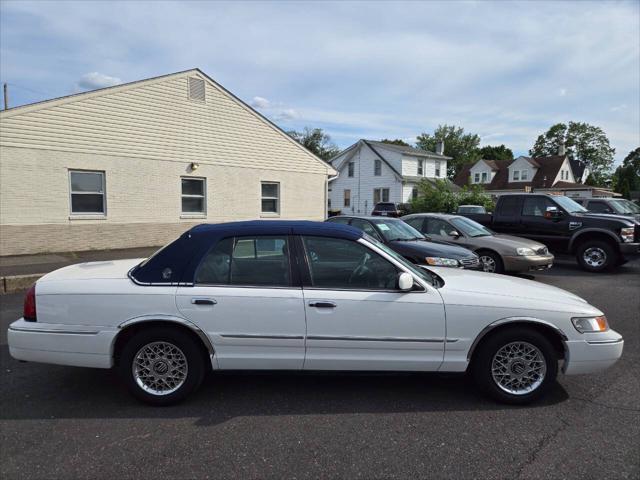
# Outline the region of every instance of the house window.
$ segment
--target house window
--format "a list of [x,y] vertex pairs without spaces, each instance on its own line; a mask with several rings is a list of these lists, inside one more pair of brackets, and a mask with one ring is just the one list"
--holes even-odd
[[520,171],[517,171],[517,170],[513,172],[513,180],[515,181],[519,181],[520,179]]
[[374,175],[377,176],[381,176],[381,168],[382,164],[381,160],[377,159],[374,162]]
[[206,213],[206,179],[204,178],[183,177],[181,180],[181,208],[182,214],[191,215],[195,214],[200,215]]
[[521,172],[521,180],[528,180],[528,170],[524,170],[522,171]]
[[376,204],[382,202],[389,202],[389,188],[375,188],[373,194],[373,203]]
[[413,187],[411,195],[412,199],[417,199],[418,197],[418,189],[417,187]]
[[349,207],[351,206],[350,197],[350,191],[351,190],[348,189],[344,190],[344,207]]
[[71,214],[78,214],[82,215],[91,214],[105,215],[106,211],[105,198],[105,173],[101,171],[76,171],[70,170],[69,173],[71,204]]
[[482,172],[482,183],[486,183],[487,181],[488,176],[487,172]]
[[438,178],[441,176],[441,164],[439,160],[436,160],[435,163],[435,177]]
[[480,181],[480,175],[479,173],[475,173],[474,176],[474,183],[479,183]]
[[420,159],[419,158],[417,165],[417,175],[419,176],[423,176],[424,172],[424,161]]
[[261,212],[269,214],[279,214],[279,194],[280,184],[276,182],[261,182]]
[[348,165],[348,177],[353,177],[354,175],[354,162],[349,162]]

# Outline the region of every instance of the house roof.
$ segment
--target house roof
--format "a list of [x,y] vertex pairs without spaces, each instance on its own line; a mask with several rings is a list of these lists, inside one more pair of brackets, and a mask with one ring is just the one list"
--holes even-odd
[[[490,161],[495,164],[497,172],[491,182],[484,185],[487,190],[521,190],[525,187],[542,188],[548,188],[554,186],[552,182],[555,180],[561,167],[567,156],[550,156],[548,157],[537,157],[534,159],[526,159],[533,165],[538,165],[538,168],[533,178],[527,182],[509,182],[509,174],[508,167],[512,164],[514,160],[496,160]],[[469,164],[464,166],[455,178],[454,183],[460,187],[469,184],[470,169],[476,164]],[[534,160],[534,163],[529,160]]]
[[587,165],[583,162],[579,160],[574,159],[570,159],[570,164],[575,178],[582,179],[584,172],[587,167]]
[[368,140],[363,140],[371,145],[405,154],[417,156],[422,156],[436,158],[440,158],[444,160],[450,159],[452,158],[422,149],[414,147],[399,145],[378,141]]
[[327,168],[328,175],[334,175],[337,173],[331,165],[316,155],[294,139],[281,128],[210,77],[198,68],[193,68],[186,70],[134,81],[111,86],[54,98],[32,103],[14,107],[0,111],[0,115],[5,118],[20,114],[27,111],[39,110],[39,109],[54,105],[64,104],[87,98],[103,95],[113,92],[128,89],[135,85],[156,82],[160,80],[164,80],[170,77],[175,77],[188,74],[199,74],[234,101],[257,117],[279,133],[288,141],[294,144],[315,160]]

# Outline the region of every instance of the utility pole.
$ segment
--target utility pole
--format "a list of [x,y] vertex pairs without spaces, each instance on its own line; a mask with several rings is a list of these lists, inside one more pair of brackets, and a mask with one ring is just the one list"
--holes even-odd
[[4,83],[3,88],[4,107],[4,111],[8,109],[8,88],[7,83]]

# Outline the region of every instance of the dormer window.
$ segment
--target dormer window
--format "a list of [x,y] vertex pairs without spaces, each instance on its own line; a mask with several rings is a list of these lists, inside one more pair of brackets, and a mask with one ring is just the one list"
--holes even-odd
[[436,160],[435,163],[435,177],[438,178],[441,176],[441,164],[439,160]]
[[528,180],[528,170],[522,170],[521,173],[521,180],[523,181]]
[[513,181],[519,181],[520,179],[520,172],[519,170],[515,170],[513,173]]
[[474,176],[474,182],[472,183],[479,183],[480,181],[480,175],[479,173],[475,173]]
[[488,173],[486,172],[482,172],[482,183],[487,183],[488,175]]

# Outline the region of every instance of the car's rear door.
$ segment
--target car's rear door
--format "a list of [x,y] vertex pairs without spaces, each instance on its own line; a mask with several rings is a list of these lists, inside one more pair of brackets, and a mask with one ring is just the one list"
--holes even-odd
[[209,251],[196,271],[193,287],[178,287],[176,300],[179,311],[204,330],[211,338],[219,367],[223,369],[302,369],[304,357],[305,314],[302,291],[298,280],[297,269],[291,267],[291,238],[287,235],[233,237],[221,240]]
[[307,324],[306,352],[304,370],[437,370],[443,359],[445,336],[445,317],[442,299],[436,290],[404,292],[397,289],[397,277],[400,269],[386,258],[363,243],[345,239],[309,236],[303,236],[297,245],[308,267],[308,274],[303,287]]

